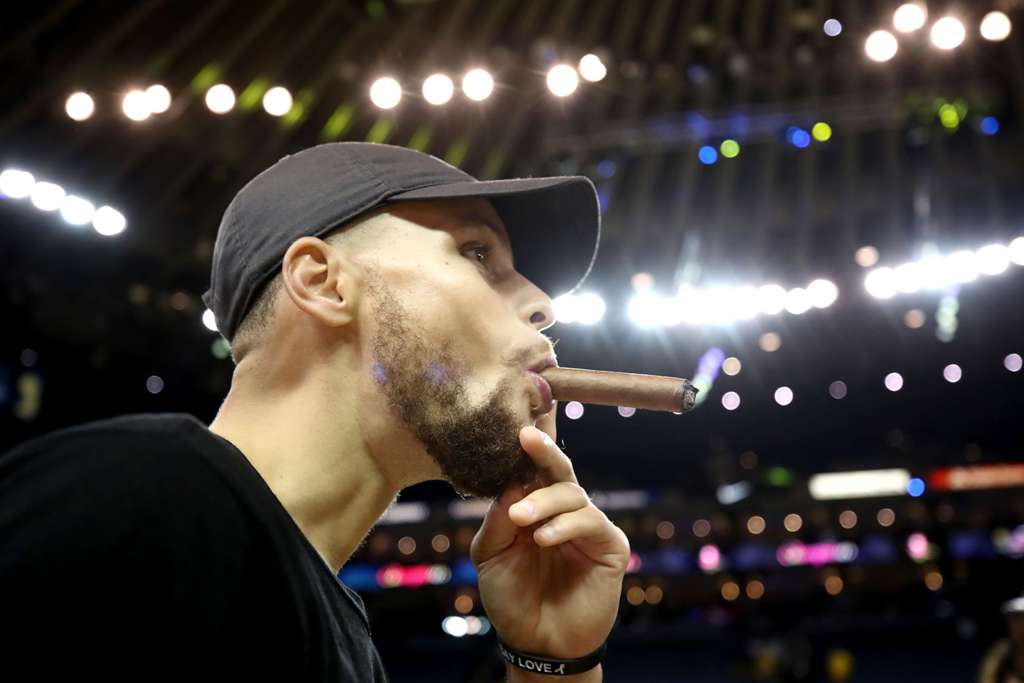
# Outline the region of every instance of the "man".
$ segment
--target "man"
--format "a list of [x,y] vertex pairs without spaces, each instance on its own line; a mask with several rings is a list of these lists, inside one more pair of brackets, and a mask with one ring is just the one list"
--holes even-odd
[[604,644],[615,619],[629,551],[628,539],[585,496],[567,456],[554,444],[556,407],[538,371],[554,363],[553,348],[542,332],[554,322],[551,300],[525,273],[559,292],[585,278],[596,255],[600,216],[592,183],[581,177],[480,182],[434,157],[387,145],[333,142],[286,157],[243,187],[225,212],[214,249],[211,290],[204,295],[236,362],[231,389],[210,427],[185,414],[127,416],[67,429],[24,444],[0,460],[0,603],[3,607],[2,659],[37,681],[65,672],[95,680],[214,679],[385,681],[361,599],[337,579],[337,573],[402,489],[418,482],[445,478],[462,494],[495,498],[471,546],[482,602],[499,638],[510,680],[601,680]]
[[1001,608],[1001,612],[1005,616],[1008,636],[997,641],[987,651],[980,667],[977,679],[979,683],[1024,683],[1024,594],[1004,603]]

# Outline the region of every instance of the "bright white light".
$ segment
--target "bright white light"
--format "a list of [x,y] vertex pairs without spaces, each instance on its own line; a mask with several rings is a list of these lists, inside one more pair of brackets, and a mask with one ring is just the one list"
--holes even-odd
[[761,312],[765,314],[778,314],[786,307],[787,291],[783,287],[777,284],[769,284],[760,287],[757,292],[757,301]]
[[374,105],[382,109],[391,109],[398,105],[402,96],[402,90],[398,81],[390,77],[382,77],[374,81],[370,89],[370,98]]
[[601,80],[607,75],[607,68],[598,56],[593,54],[587,54],[582,57],[579,62],[579,73],[586,81],[596,82]]
[[148,118],[152,113],[149,106],[145,92],[138,90],[130,90],[124,97],[122,101],[122,109],[125,116],[134,121],[142,121]]
[[628,418],[634,415],[636,411],[636,408],[624,406],[620,406],[616,409],[620,415],[625,418]]
[[894,495],[904,495],[911,478],[909,471],[902,469],[871,470],[827,473],[812,475],[808,481],[809,490],[813,498],[817,500],[842,499]]
[[943,289],[949,286],[952,282],[947,259],[937,255],[933,255],[924,258],[918,262],[917,276],[922,289]]
[[31,173],[15,169],[8,169],[0,173],[0,193],[14,199],[22,199],[30,196],[35,184],[35,180]]
[[857,264],[862,267],[871,267],[877,264],[879,257],[878,249],[870,245],[859,247],[854,255],[854,259]]
[[56,184],[47,182],[36,182],[31,190],[30,199],[33,205],[37,208],[43,211],[55,211],[59,209],[65,197],[65,190],[60,186]]
[[606,309],[606,305],[603,299],[599,296],[593,293],[582,293],[577,298],[576,304],[578,308],[576,318],[578,322],[584,325],[592,325],[601,321],[605,315]]
[[962,377],[962,370],[957,364],[948,364],[943,370],[943,376],[949,383],[957,383]]
[[965,28],[962,22],[953,17],[948,16],[940,19],[933,24],[930,34],[931,41],[934,46],[943,50],[950,50],[956,48],[964,41],[966,34]]
[[145,91],[147,106],[150,112],[156,114],[165,112],[170,108],[171,102],[171,94],[165,86],[159,84],[155,84],[148,87]]
[[896,30],[904,33],[915,31],[924,26],[927,16],[927,11],[923,5],[916,3],[905,3],[898,8],[894,13],[893,18],[893,24]]
[[840,21],[834,18],[830,18],[825,21],[823,25],[823,32],[830,37],[835,37],[841,34],[842,30],[842,25]]
[[262,99],[262,103],[263,107],[268,114],[278,117],[283,116],[289,112],[293,105],[293,99],[292,95],[288,89],[282,86],[275,86],[266,91]]
[[630,300],[627,306],[627,314],[631,321],[644,328],[657,326],[664,304],[662,298],[650,292],[635,294]]
[[565,406],[565,414],[570,419],[576,420],[581,418],[585,410],[583,404],[577,401],[570,401]]
[[892,372],[885,375],[884,384],[887,389],[892,392],[898,392],[903,386],[903,377],[898,373]]
[[75,92],[66,99],[65,110],[69,117],[76,121],[83,121],[91,117],[95,109],[95,105],[92,97],[88,94],[84,92]]
[[575,92],[578,87],[579,79],[577,72],[574,68],[566,64],[559,64],[552,67],[548,72],[546,80],[547,86],[552,93],[559,97],[565,97]]
[[774,396],[775,401],[781,406],[788,406],[793,400],[793,392],[788,386],[783,386],[776,389]]
[[959,250],[952,253],[947,260],[947,267],[949,275],[953,282],[960,283],[965,283],[970,282],[976,279],[980,269],[976,253],[968,250]]
[[1019,372],[1024,366],[1024,360],[1021,355],[1014,353],[1010,353],[1004,359],[1004,367],[1011,372]]
[[786,298],[785,308],[787,312],[797,315],[802,314],[809,310],[812,306],[810,297],[807,291],[802,288],[793,288],[787,293]]
[[[1010,242],[1008,249],[1010,260],[1015,264],[1020,265],[1024,265],[1024,237],[1018,237]],[[2,187],[0,187],[0,191],[2,191]]]
[[893,58],[897,52],[898,48],[898,42],[893,34],[884,30],[877,30],[870,34],[865,42],[864,50],[868,57],[874,61],[881,62],[886,62]]
[[445,633],[451,636],[458,638],[466,636],[469,629],[468,624],[465,618],[458,616],[448,616],[442,622],[442,628]]
[[235,94],[232,88],[226,84],[221,83],[213,86],[208,90],[205,96],[205,103],[212,112],[219,114],[223,114],[232,110],[235,104],[236,99]]
[[490,73],[483,69],[478,68],[471,70],[465,74],[462,80],[462,90],[467,97],[475,101],[481,101],[489,97],[493,90],[494,82]]
[[982,273],[988,275],[997,275],[1006,271],[1010,263],[1010,257],[1008,248],[1000,244],[990,244],[981,248],[976,252],[978,265],[978,270]]
[[730,391],[723,394],[721,401],[723,406],[726,410],[732,411],[738,408],[740,404],[740,397],[738,393],[734,391]]
[[577,296],[572,294],[567,294],[557,297],[552,301],[556,322],[567,323],[571,323],[576,322],[578,309],[577,300]]
[[725,290],[722,302],[727,316],[736,320],[749,320],[755,318],[760,309],[757,299],[757,289],[751,286],[741,286]]
[[113,236],[123,232],[126,226],[126,219],[121,213],[109,206],[103,206],[96,210],[92,220],[94,228],[98,234],[105,236]]
[[896,277],[893,269],[886,267],[882,267],[872,271],[865,277],[864,284],[866,289],[871,296],[880,299],[887,299],[893,297],[897,291]]
[[1012,26],[1010,19],[1005,13],[998,11],[992,11],[985,15],[980,25],[980,33],[985,40],[996,41],[1000,41],[1004,40],[1009,36]]
[[897,267],[894,271],[896,286],[899,291],[905,293],[913,293],[919,291],[922,286],[922,279],[920,266],[915,262],[908,262]]
[[65,221],[72,225],[79,226],[90,223],[95,212],[95,208],[93,204],[83,198],[73,195],[66,195],[60,207],[60,212]]
[[834,303],[838,296],[838,289],[835,284],[828,280],[824,279],[817,279],[808,284],[807,291],[812,306],[818,308],[826,308]]
[[202,315],[202,323],[208,330],[216,332],[217,328],[215,315],[211,309],[205,309]]
[[422,86],[422,93],[426,101],[433,105],[442,105],[451,100],[454,92],[454,85],[451,79],[447,75],[439,73],[435,73],[425,79]]
[[711,306],[709,293],[692,287],[688,285],[684,285],[679,288],[676,298],[669,303],[667,307],[673,309],[676,313],[660,316],[668,322],[672,322],[669,318],[678,317],[680,322],[685,319],[689,324],[699,325],[711,321],[716,313],[722,313],[722,311],[713,311]]

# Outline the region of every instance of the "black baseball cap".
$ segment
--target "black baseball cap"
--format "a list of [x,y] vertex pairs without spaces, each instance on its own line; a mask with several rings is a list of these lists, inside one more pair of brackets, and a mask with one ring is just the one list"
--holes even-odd
[[220,223],[213,253],[210,288],[201,299],[214,313],[218,330],[230,342],[262,286],[280,272],[282,259],[291,243],[302,236],[321,236],[368,211],[387,204],[411,200],[475,197],[488,198],[505,224],[513,248],[517,270],[552,297],[578,290],[594,265],[600,238],[600,209],[594,184],[584,176],[542,177],[481,181],[436,157],[406,148],[378,143],[340,142],[317,145],[286,156],[248,182],[231,200]]

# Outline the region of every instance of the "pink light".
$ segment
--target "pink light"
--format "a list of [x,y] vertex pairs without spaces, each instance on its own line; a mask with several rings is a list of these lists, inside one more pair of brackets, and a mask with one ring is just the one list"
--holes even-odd
[[926,559],[928,553],[929,543],[924,533],[912,533],[908,538],[906,545],[908,555],[915,560],[921,560]]
[[719,568],[721,560],[721,554],[717,546],[710,544],[701,547],[698,556],[698,563],[701,569],[706,572],[713,572]]
[[784,544],[778,548],[776,555],[778,563],[783,566],[798,566],[802,565],[819,566],[831,563],[847,563],[853,561],[859,553],[856,544],[849,542],[825,542],[810,544],[804,544],[797,541],[790,543]]
[[629,561],[626,569],[626,573],[633,573],[639,571],[642,565],[642,561],[639,555],[635,552],[631,552]]

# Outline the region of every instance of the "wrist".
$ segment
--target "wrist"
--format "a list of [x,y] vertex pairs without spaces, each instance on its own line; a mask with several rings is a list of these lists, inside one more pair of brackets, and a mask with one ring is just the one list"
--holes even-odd
[[563,676],[555,676],[525,671],[506,662],[507,683],[552,683],[557,680],[575,683],[600,683],[603,679],[603,671],[601,663],[589,670],[578,674]]

